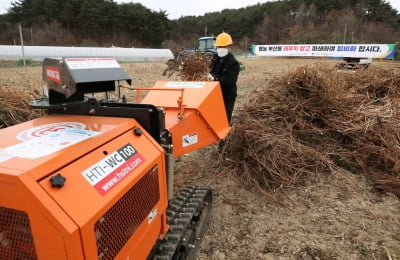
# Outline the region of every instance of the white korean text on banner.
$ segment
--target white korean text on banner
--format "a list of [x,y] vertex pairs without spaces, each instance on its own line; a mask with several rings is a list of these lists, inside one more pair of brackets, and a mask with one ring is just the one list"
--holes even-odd
[[302,56],[313,57],[311,56],[320,57],[346,57],[369,58],[375,58],[390,59],[394,58],[396,48],[396,44],[318,44],[304,44],[302,45],[252,45],[251,50],[252,55],[259,56]]

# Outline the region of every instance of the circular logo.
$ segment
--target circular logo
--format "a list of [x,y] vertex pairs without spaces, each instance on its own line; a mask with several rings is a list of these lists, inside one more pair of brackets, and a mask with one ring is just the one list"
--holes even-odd
[[72,128],[81,129],[85,129],[86,125],[82,123],[74,122],[57,122],[59,123],[55,123],[47,124],[32,128],[26,130],[22,132],[17,135],[17,139],[21,141],[25,141],[51,134],[54,134],[65,129]]

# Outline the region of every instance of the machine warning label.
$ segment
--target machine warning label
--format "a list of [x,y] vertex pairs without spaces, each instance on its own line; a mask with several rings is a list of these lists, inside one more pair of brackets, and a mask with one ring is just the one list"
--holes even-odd
[[85,129],[86,125],[82,123],[76,122],[58,122],[56,123],[46,124],[31,128],[19,133],[16,137],[17,139],[21,141],[25,141],[40,137],[57,133],[66,129]]
[[152,210],[148,216],[148,224],[150,224],[154,219],[157,215],[158,213],[157,208],[153,209],[155,210]]
[[165,85],[165,87],[169,87],[184,88],[202,88],[204,87],[206,83],[202,82],[192,82],[186,81],[184,82],[167,82]]
[[65,59],[67,66],[71,69],[92,69],[111,68],[120,68],[120,66],[117,61],[113,58],[109,58],[103,57],[105,58],[67,58]]
[[109,192],[113,188],[117,185],[140,165],[144,162],[144,159],[131,144],[127,144],[90,167],[81,173],[84,178],[103,196]]
[[33,160],[55,153],[61,150],[78,143],[90,138],[98,134],[99,132],[92,131],[83,129],[71,128],[67,128],[63,129],[59,129],[56,131],[48,132],[42,135],[5,148],[4,150],[8,155]]
[[198,133],[194,132],[196,133],[187,134],[189,135],[184,135],[182,138],[182,147],[186,147],[190,145],[192,145],[198,143]]

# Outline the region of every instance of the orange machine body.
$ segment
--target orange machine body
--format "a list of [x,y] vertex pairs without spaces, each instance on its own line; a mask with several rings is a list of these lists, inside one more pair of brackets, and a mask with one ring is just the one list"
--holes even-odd
[[[105,117],[77,115],[50,115],[44,117],[0,130],[0,259],[74,259],[145,259],[157,239],[167,232],[166,215],[167,199],[164,150],[140,125],[135,119],[129,118]],[[134,129],[140,129],[140,134],[135,133]]]
[[182,155],[219,141],[225,139],[229,132],[230,128],[228,123],[219,82],[215,81],[203,82],[157,81],[152,91],[151,89],[141,102],[144,104],[151,104],[165,111],[165,126],[172,135],[172,141],[174,148],[173,152],[175,157]]

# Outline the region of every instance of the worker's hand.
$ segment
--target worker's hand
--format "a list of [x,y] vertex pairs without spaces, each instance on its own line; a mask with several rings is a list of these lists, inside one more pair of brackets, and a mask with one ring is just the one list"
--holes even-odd
[[215,81],[215,78],[209,73],[208,72],[207,79],[210,81]]

